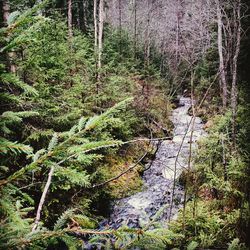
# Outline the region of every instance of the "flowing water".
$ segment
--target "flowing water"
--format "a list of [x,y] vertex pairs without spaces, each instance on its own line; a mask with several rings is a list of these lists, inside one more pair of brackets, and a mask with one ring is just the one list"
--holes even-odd
[[[149,222],[154,216],[160,208],[171,203],[172,191],[174,183],[174,171],[176,168],[176,178],[178,178],[183,170],[188,167],[188,161],[190,153],[190,141],[192,138],[192,150],[196,147],[196,142],[200,137],[205,135],[202,122],[199,117],[195,117],[193,126],[189,126],[192,118],[188,113],[188,111],[191,106],[191,98],[180,97],[179,106],[172,112],[172,116],[170,118],[174,125],[173,138],[172,140],[163,141],[160,145],[155,158],[146,168],[147,170],[144,172],[143,177],[144,183],[143,190],[131,196],[119,200],[115,202],[108,224],[111,228],[117,228],[124,224],[132,228],[141,227]],[[175,216],[183,203],[184,193],[183,187],[176,182],[175,194],[173,200],[173,205],[171,215],[171,219]],[[158,217],[158,221],[163,222],[169,217],[170,209],[168,205]]]

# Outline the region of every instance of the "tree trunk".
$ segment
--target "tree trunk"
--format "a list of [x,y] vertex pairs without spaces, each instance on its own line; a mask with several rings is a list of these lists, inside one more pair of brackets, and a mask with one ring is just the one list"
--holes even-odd
[[8,22],[7,21],[10,13],[10,9],[9,2],[8,0],[3,0],[2,3],[3,20],[3,23],[5,27],[8,26]]
[[223,50],[223,46],[222,29],[222,22],[221,7],[219,1],[219,0],[216,1],[217,9],[217,16],[218,34],[218,44],[219,62],[220,79],[222,91],[222,96],[223,108],[226,108],[227,104],[227,87],[226,74],[224,62]]
[[87,22],[88,8],[88,2],[85,0],[83,0],[83,5],[82,3],[83,9],[83,19],[82,17],[83,21],[83,32],[86,32],[87,30]]
[[97,54],[98,38],[98,32],[97,15],[97,0],[94,0],[94,7],[93,11],[94,23],[94,50],[95,66],[95,77],[97,80]]
[[137,0],[134,0],[134,57],[136,57],[137,49]]
[[235,53],[233,59],[233,69],[231,95],[231,105],[233,118],[232,129],[233,145],[235,149],[236,141],[236,124],[237,104],[237,77],[238,59],[240,51],[241,39],[241,0],[238,0],[237,3],[237,11],[235,19],[235,27],[237,27],[236,32],[236,38]]
[[[10,13],[10,9],[9,0],[2,0],[2,6],[3,20],[3,24],[6,28],[8,25],[8,20]],[[15,52],[8,52],[6,55],[8,70],[12,73],[16,73],[16,66],[13,61],[16,55],[15,56]]]
[[83,1],[78,1],[78,12],[79,14],[78,19],[79,19],[78,23],[79,23],[78,25],[80,30],[85,33],[86,31],[86,24],[85,19],[86,21],[85,15],[86,17],[85,8],[85,0],[81,0]]
[[147,8],[148,12],[147,15],[147,19],[146,34],[145,39],[144,56],[144,66],[149,67],[150,50],[150,11],[151,11],[150,9],[149,0],[147,2]]
[[67,4],[68,2],[68,36],[70,41],[71,41],[73,36],[72,25],[72,0],[68,0]]
[[118,4],[119,2],[119,47],[120,57],[122,57],[122,11],[121,4],[121,0],[119,0]]
[[176,51],[175,56],[175,71],[177,72],[179,61],[179,55],[180,39],[180,12],[179,8],[180,4],[180,1],[178,1],[176,15],[176,44],[175,53]]
[[102,58],[103,43],[103,40],[102,42],[103,36],[103,32],[104,14],[104,0],[100,0],[99,5],[99,24],[98,41],[98,82],[100,82],[101,78]]

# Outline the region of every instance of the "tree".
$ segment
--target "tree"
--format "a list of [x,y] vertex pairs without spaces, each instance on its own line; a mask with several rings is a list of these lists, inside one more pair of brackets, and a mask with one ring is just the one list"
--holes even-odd
[[[3,0],[2,3],[2,10],[3,20],[3,24],[6,28],[8,25],[8,21],[10,13],[10,9],[9,0]],[[14,63],[15,55],[15,53],[11,51],[9,52],[8,52],[6,56],[7,58],[8,65],[9,71],[15,74],[16,72],[16,67]]]
[[133,6],[134,14],[134,55],[136,58],[137,46],[137,0],[134,0]]
[[216,0],[217,14],[218,35],[218,43],[219,61],[219,65],[220,79],[222,91],[222,97],[223,107],[226,108],[227,104],[227,88],[226,73],[225,68],[223,51],[223,47],[222,26],[223,25],[222,22],[221,7],[220,2],[219,0]]
[[96,76],[96,80],[97,78],[97,63],[98,47],[98,31],[97,14],[97,0],[94,0],[93,12],[94,24],[94,50],[95,64],[96,70],[95,69]]
[[236,5],[234,9],[234,17],[235,37],[236,38],[235,45],[235,52],[233,58],[233,67],[232,78],[231,97],[231,103],[233,119],[232,126],[232,132],[234,148],[235,148],[236,144],[236,125],[237,105],[237,83],[238,63],[238,59],[240,51],[241,43],[241,0],[237,0]]
[[[99,83],[101,80],[101,75],[102,61],[103,43],[103,34],[104,16],[104,0],[100,0],[99,3],[99,19],[98,36],[98,75],[97,79]],[[97,91],[99,91],[98,89]]]
[[73,36],[72,23],[72,0],[67,0],[68,17],[68,36],[70,41],[71,41]]

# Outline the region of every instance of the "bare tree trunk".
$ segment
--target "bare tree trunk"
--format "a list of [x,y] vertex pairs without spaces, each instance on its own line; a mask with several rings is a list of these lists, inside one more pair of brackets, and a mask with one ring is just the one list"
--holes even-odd
[[97,80],[97,51],[98,47],[97,49],[98,43],[98,32],[97,15],[97,0],[94,0],[94,8],[93,12],[94,20],[94,49],[95,65],[95,76]]
[[119,2],[119,43],[120,57],[123,55],[121,55],[122,53],[122,11],[121,4],[121,0],[119,0],[118,4]]
[[81,31],[85,33],[86,32],[86,28],[85,15],[86,15],[85,10],[85,0],[81,0],[81,1],[79,0],[78,3],[78,26]]
[[86,0],[83,0],[82,5],[83,11],[82,24],[83,22],[82,28],[83,32],[86,32],[87,30],[87,7],[88,9]]
[[76,11],[76,21],[77,27],[80,31],[81,29],[81,18],[82,12],[81,7],[82,7],[79,1],[78,4]]
[[136,58],[137,48],[137,0],[134,0],[134,55]]
[[99,24],[98,41],[98,82],[100,82],[101,78],[102,58],[103,42],[102,40],[103,38],[103,33],[104,15],[104,0],[100,0],[99,5]]
[[236,145],[236,125],[237,105],[237,77],[238,59],[240,51],[241,39],[241,0],[238,0],[237,3],[237,11],[235,19],[235,27],[237,27],[236,34],[236,38],[235,53],[233,59],[232,85],[231,92],[231,105],[233,117],[232,129],[233,143],[234,149]]
[[10,12],[9,0],[2,0],[2,4],[3,18],[4,26],[8,26],[8,22],[7,22]]
[[179,54],[180,38],[180,12],[179,8],[180,4],[180,1],[178,0],[177,3],[176,20],[177,18],[176,23],[176,48],[175,53],[176,51],[175,56],[175,70],[177,73],[177,70],[179,62]]
[[150,11],[149,0],[147,2],[147,9],[148,11],[147,16],[147,20],[146,33],[145,40],[144,57],[144,66],[148,67],[149,65],[150,49]]
[[219,62],[220,79],[222,91],[222,97],[223,107],[226,108],[227,104],[227,88],[226,75],[224,61],[223,51],[223,47],[222,28],[222,20],[221,7],[219,1],[219,0],[216,1],[217,7],[217,15],[218,33],[218,44]]
[[72,0],[68,0],[67,4],[68,2],[68,36],[70,41],[71,41],[73,36],[72,25]]
[[94,20],[94,46],[96,51],[97,49],[97,42],[98,44],[97,40],[98,32],[97,28],[98,30],[97,19],[97,0],[94,0],[94,14],[93,12]]
[[[2,0],[2,5],[3,19],[3,23],[5,27],[8,26],[8,20],[10,13],[10,9],[9,0]],[[13,52],[8,52],[6,56],[7,60],[7,64],[10,72],[12,73],[16,73],[16,66],[13,61],[13,60],[15,57],[15,53]]]
[[161,61],[160,68],[160,72],[162,75],[164,71],[164,67],[165,53],[165,46],[164,39],[161,43]]

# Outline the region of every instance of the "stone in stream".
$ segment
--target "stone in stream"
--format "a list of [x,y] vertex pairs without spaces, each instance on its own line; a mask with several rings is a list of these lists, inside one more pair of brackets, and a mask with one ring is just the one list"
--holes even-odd
[[[116,201],[108,222],[109,227],[117,229],[124,224],[132,228],[140,228],[147,224],[157,213],[162,206],[170,205],[174,179],[174,172],[176,169],[176,179],[180,176],[184,168],[187,168],[187,164],[189,156],[191,135],[192,137],[192,145],[195,149],[195,143],[201,136],[205,135],[205,133],[201,119],[197,117],[194,121],[193,126],[188,127],[192,118],[192,117],[188,115],[188,111],[191,106],[191,99],[186,97],[180,97],[180,106],[174,110],[170,118],[174,125],[174,133],[172,141],[163,141],[160,146],[153,161],[146,166],[146,170],[143,175],[144,185],[144,190],[131,196]],[[173,199],[172,218],[176,216],[183,203],[184,192],[182,187],[177,182],[176,184],[175,195]],[[158,221],[159,221],[166,226],[165,220],[169,217],[169,206],[167,206],[158,217]],[[148,165],[151,168],[147,169]]]

